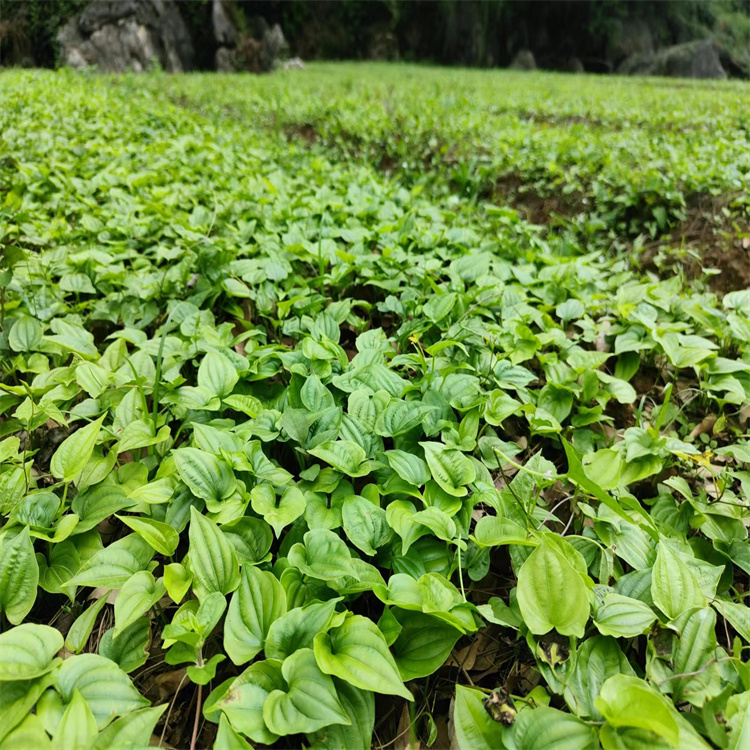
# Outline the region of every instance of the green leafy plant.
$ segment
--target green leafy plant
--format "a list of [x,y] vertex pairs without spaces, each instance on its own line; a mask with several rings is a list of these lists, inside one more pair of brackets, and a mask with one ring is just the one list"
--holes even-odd
[[[650,244],[679,229],[693,195],[722,197],[722,225],[741,248],[750,150],[738,82],[669,90],[664,82],[317,64],[304,73],[263,78],[147,75],[116,78],[8,70],[0,80],[0,185],[2,328],[0,335],[0,744],[4,747],[142,747],[155,735],[171,746],[357,748],[403,743],[474,748],[530,749],[743,748],[750,730],[750,620],[747,597],[750,466],[750,294],[739,277],[686,281],[689,273],[641,267]],[[558,208],[531,216],[518,201],[533,194]],[[312,123],[315,138],[298,139],[299,123]]]

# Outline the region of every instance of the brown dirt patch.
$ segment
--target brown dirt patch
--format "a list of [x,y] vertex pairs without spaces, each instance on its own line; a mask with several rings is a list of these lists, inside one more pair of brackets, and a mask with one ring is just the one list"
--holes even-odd
[[733,244],[726,248],[714,248],[703,256],[705,264],[720,269],[722,274],[711,278],[709,285],[713,291],[723,294],[734,291],[750,288],[750,245],[743,247]]
[[540,225],[554,224],[572,218],[580,212],[583,207],[580,196],[574,194],[569,196],[559,195],[540,195],[520,176],[516,174],[510,174],[499,179],[495,184],[491,192],[491,198],[492,202],[513,207],[529,223]]
[[521,120],[530,124],[546,124],[557,127],[569,127],[579,125],[584,125],[588,127],[600,127],[609,130],[621,130],[623,127],[623,122],[616,120],[606,120],[589,115],[584,115],[570,114],[562,115],[549,112],[541,112],[519,111],[516,116]]
[[736,202],[737,196],[713,196],[697,195],[690,198],[688,202],[687,218],[666,235],[645,246],[640,262],[642,269],[656,272],[673,271],[680,265],[689,279],[698,279],[705,275],[704,269],[714,268],[720,270],[719,274],[709,276],[707,283],[709,288],[718,294],[750,288],[750,218],[746,209],[732,210],[732,204]]
[[315,127],[310,123],[304,123],[300,124],[294,124],[285,126],[284,131],[288,138],[295,138],[304,140],[308,146],[319,140],[319,135]]

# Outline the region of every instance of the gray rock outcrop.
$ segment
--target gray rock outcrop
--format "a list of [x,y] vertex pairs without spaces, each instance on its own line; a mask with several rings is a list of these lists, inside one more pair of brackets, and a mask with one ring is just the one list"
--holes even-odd
[[722,65],[719,50],[711,40],[705,39],[666,47],[655,53],[646,55],[638,54],[628,57],[617,69],[617,73],[632,75],[650,75],[685,78],[712,79],[724,79],[728,76]]
[[222,72],[247,71],[257,73],[271,72],[278,60],[288,51],[288,44],[278,23],[271,27],[260,17],[254,18],[255,33],[241,32],[234,26],[225,9],[222,0],[213,0],[212,13],[213,34],[217,47],[215,55],[215,69]]
[[237,41],[237,32],[232,22],[229,18],[223,6],[222,0],[213,0],[212,5],[212,22],[214,37],[216,42],[219,47],[233,47]]
[[65,65],[76,68],[95,66],[105,72],[144,71],[158,63],[165,71],[178,72],[190,70],[194,62],[194,50],[188,30],[173,0],[94,0],[78,15],[73,17],[60,30],[57,37]]
[[515,56],[510,66],[511,69],[522,70],[536,70],[536,62],[533,53],[528,49],[521,49]]
[[585,68],[583,62],[579,58],[574,56],[568,59],[566,66],[566,70],[569,72],[579,74],[585,72]]
[[615,66],[621,64],[625,59],[638,57],[643,58],[653,57],[655,51],[655,45],[650,27],[644,20],[635,18],[616,22],[609,44],[609,58]]

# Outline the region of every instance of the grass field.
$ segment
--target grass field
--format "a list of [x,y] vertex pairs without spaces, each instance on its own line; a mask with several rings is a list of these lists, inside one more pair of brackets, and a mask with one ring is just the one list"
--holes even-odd
[[197,75],[107,76],[7,70],[0,73],[0,675],[0,748],[142,748],[151,743],[176,748],[435,748],[535,750],[743,749],[750,740],[750,542],[750,85],[378,65],[320,64],[264,77]]

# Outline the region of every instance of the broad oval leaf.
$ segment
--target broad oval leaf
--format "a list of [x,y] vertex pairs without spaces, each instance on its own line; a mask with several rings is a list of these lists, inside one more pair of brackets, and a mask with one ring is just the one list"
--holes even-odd
[[315,636],[314,647],[315,658],[322,671],[329,675],[333,675],[359,688],[385,694],[399,695],[409,700],[414,700],[412,694],[404,685],[395,662],[382,633],[372,621],[365,617],[355,615],[346,618],[341,626],[331,629],[328,633],[322,632]]
[[100,550],[92,557],[70,581],[73,585],[102,587],[112,589],[120,588],[138,571],[144,570],[154,555],[154,551],[148,543],[136,534],[130,534]]
[[377,549],[388,543],[393,538],[393,531],[388,524],[385,510],[358,495],[352,495],[344,499],[341,509],[343,528],[350,542],[367,555],[371,556],[376,554]]
[[551,544],[545,534],[540,543],[523,564],[518,575],[518,604],[525,623],[532,633],[542,635],[554,629],[562,635],[572,635],[583,638],[590,611],[586,587],[581,575],[559,551],[557,545]]
[[370,470],[365,450],[357,443],[349,440],[338,440],[325,442],[309,450],[310,454],[328,463],[339,471],[351,477],[365,476]]
[[322,412],[335,406],[334,398],[330,391],[327,389],[316,375],[310,375],[300,389],[300,398],[304,406],[311,412]]
[[172,563],[164,566],[164,583],[169,597],[176,603],[180,603],[191,586],[193,579],[193,575],[182,563]]
[[476,524],[472,538],[480,547],[489,547],[513,544],[520,545],[536,546],[537,542],[522,526],[507,518],[496,516],[483,516]]
[[572,712],[582,717],[589,717],[598,721],[602,720],[602,716],[595,706],[595,700],[598,696],[604,683],[608,679],[619,674],[634,675],[634,671],[625,655],[614,638],[602,636],[596,636],[586,640],[581,646],[576,654],[575,667],[566,687],[565,698]]
[[138,516],[122,516],[115,516],[140,536],[158,553],[169,557],[173,555],[179,543],[179,536],[173,527],[168,524],[149,518]]
[[52,492],[32,492],[25,497],[13,510],[10,515],[10,520],[33,527],[49,529],[53,524],[61,503],[59,498]]
[[260,515],[272,527],[277,538],[280,536],[282,530],[298,518],[305,512],[306,502],[304,493],[296,486],[288,487],[278,501],[273,486],[270,482],[264,482],[255,486],[251,491],[251,505],[254,511]]
[[285,660],[282,667],[282,675],[288,686],[286,690],[275,690],[269,694],[263,706],[263,718],[269,730],[280,736],[301,733],[310,733],[332,724],[350,724],[350,720],[339,700],[332,679],[321,671],[316,662],[313,650],[306,648],[301,648]]
[[384,453],[391,467],[403,480],[416,487],[420,487],[424,485],[429,481],[431,476],[429,468],[426,462],[418,456],[403,450],[389,450]]
[[551,707],[541,706],[536,708],[519,712],[512,733],[514,750],[539,750],[546,748],[557,750],[599,750],[599,745],[596,728],[588,725],[574,716]]
[[679,740],[679,728],[672,709],[658,693],[644,681],[634,676],[620,674],[610,677],[603,685],[599,695],[595,700],[595,707],[612,727],[631,727],[651,731],[677,748]]
[[394,399],[388,405],[377,417],[375,425],[375,432],[379,435],[386,437],[394,437],[406,433],[421,423],[425,416],[434,411],[435,407],[416,401],[405,401]]
[[222,531],[232,544],[241,564],[247,563],[253,565],[267,561],[273,540],[273,534],[269,524],[263,520],[252,517],[245,516],[236,521],[222,527]]
[[71,657],[64,661],[58,676],[57,686],[65,704],[71,702],[76,691],[85,699],[93,714],[100,729],[107,725],[113,717],[123,715],[148,705],[148,701],[140,695],[125,672],[109,659],[95,654],[84,654]]
[[462,633],[457,629],[432,616],[420,612],[395,609],[392,611],[401,625],[402,629],[392,648],[399,671],[404,682],[425,677],[436,671],[446,660]]
[[208,452],[195,448],[180,448],[173,451],[176,466],[181,479],[190,489],[193,494],[208,502],[219,502],[227,498],[235,491],[236,481],[232,470],[225,461]]
[[224,648],[234,664],[239,665],[251,660],[264,648],[265,640],[272,623],[286,613],[286,593],[279,580],[271,573],[247,565],[242,568],[240,585],[232,596],[224,626]]
[[286,686],[281,673],[281,661],[268,660],[254,663],[233,681],[223,696],[216,702],[215,707],[226,715],[234,729],[249,737],[254,741],[268,745],[273,744],[279,737],[269,730],[263,718],[263,708],[269,694],[276,690],[283,690]]
[[76,528],[76,535],[94,528],[102,521],[123,509],[130,508],[136,504],[135,500],[128,498],[125,492],[121,486],[107,483],[90,488],[76,496],[71,505],[71,509],[79,516],[79,522]]
[[150,639],[150,619],[146,617],[140,617],[133,622],[119,634],[115,636],[114,628],[107,630],[102,637],[99,646],[99,654],[109,659],[119,666],[123,671],[129,673],[142,666],[147,660],[149,655],[147,650]]
[[596,612],[594,623],[601,634],[617,637],[631,638],[642,634],[650,627],[657,618],[652,609],[647,605],[639,600],[615,593],[609,593],[604,596],[602,604]]
[[83,470],[91,457],[104,420],[106,415],[102,415],[100,418],[77,430],[62,442],[52,457],[50,465],[50,471],[52,475],[66,482],[73,481]]
[[466,485],[474,481],[476,474],[476,468],[470,459],[460,451],[437,442],[421,442],[420,446],[424,449],[426,459],[434,480],[439,484],[441,488],[449,494],[459,497],[466,495],[467,491]]
[[321,580],[334,580],[348,576],[358,579],[358,575],[351,563],[351,553],[343,540],[334,532],[323,529],[316,529],[306,533],[304,537],[304,544],[298,543],[292,546],[288,555],[289,563],[300,570],[305,574]]
[[232,365],[228,358],[218,352],[210,351],[204,357],[199,367],[197,379],[198,386],[205,388],[213,395],[223,399],[231,393],[239,378],[236,368]]
[[273,622],[269,628],[265,643],[265,653],[268,658],[283,660],[293,653],[298,648],[312,648],[315,636],[320,632],[327,629],[334,614],[337,598],[324,602],[314,602],[303,607],[294,608]]
[[492,719],[483,704],[484,694],[478,690],[457,684],[454,708],[453,719],[458,747],[462,750],[497,750],[504,747],[502,725]]
[[128,627],[155,605],[166,594],[166,588],[161,577],[157,582],[150,571],[139,571],[124,583],[114,603],[115,626],[113,630],[113,637],[117,637]]
[[30,316],[26,315],[21,315],[15,322],[8,335],[8,343],[11,349],[16,352],[27,352],[32,351],[38,348],[42,342],[43,331],[39,322]]
[[45,674],[54,668],[54,656],[63,647],[63,637],[57,629],[46,625],[26,623],[9,629],[0,635],[0,681],[30,680]]
[[189,530],[189,554],[191,570],[203,590],[208,594],[218,592],[225,595],[236,589],[240,582],[239,565],[233,547],[215,523],[191,506],[191,520]]
[[8,539],[7,533],[0,543],[0,613],[4,615],[13,626],[22,622],[33,606],[37,596],[37,587],[39,580],[39,569],[28,527],[24,527],[15,537]]
[[350,724],[332,724],[307,736],[311,742],[310,750],[370,750],[375,720],[375,705],[374,696],[372,692],[356,688],[348,683],[334,677],[333,680],[339,700],[349,718]]
[[692,608],[702,608],[706,606],[706,598],[695,575],[681,559],[663,541],[658,547],[656,560],[654,564],[651,591],[654,604],[671,620]]

